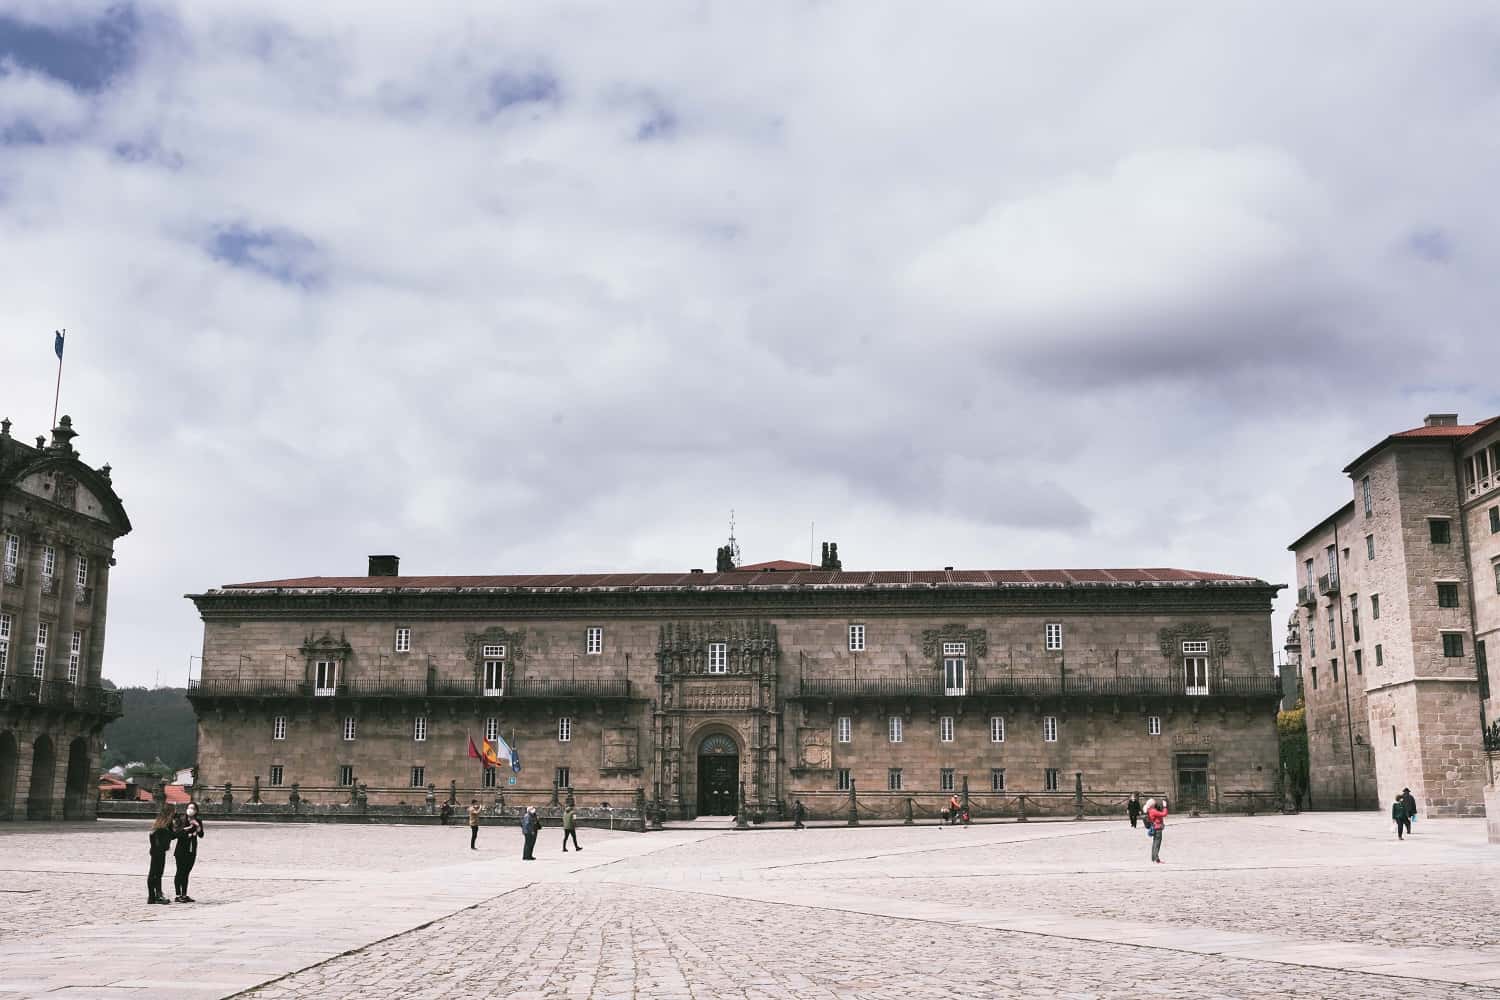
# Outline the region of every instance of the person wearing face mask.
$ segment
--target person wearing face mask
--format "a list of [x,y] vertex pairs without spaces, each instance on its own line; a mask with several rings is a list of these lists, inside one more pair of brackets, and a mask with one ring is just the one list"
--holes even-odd
[[191,903],[195,901],[188,895],[189,876],[196,861],[198,841],[205,835],[203,823],[198,814],[197,804],[190,802],[186,808],[184,816],[179,820],[174,858],[176,867],[174,877],[175,901],[179,903]]

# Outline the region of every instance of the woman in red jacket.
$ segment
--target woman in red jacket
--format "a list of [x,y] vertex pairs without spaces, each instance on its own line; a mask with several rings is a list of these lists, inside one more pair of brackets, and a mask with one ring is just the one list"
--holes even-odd
[[1148,808],[1146,815],[1148,825],[1152,831],[1152,843],[1151,858],[1154,863],[1162,863],[1159,856],[1163,835],[1164,823],[1168,813],[1167,800],[1163,797],[1158,805],[1154,804]]

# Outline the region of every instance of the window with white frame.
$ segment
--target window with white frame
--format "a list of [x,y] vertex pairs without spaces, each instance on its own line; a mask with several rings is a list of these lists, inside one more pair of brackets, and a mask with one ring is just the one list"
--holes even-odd
[[50,627],[49,623],[39,623],[37,627],[35,653],[33,667],[33,677],[43,678],[45,671],[47,647],[49,639]]
[[940,768],[940,790],[951,792],[955,790],[955,769],[951,768]]
[[334,660],[319,660],[314,663],[314,696],[335,696],[337,687],[338,661]]
[[411,627],[396,627],[395,633],[394,652],[401,653],[409,652],[411,647]]
[[416,716],[413,720],[413,740],[417,742],[427,741],[427,718],[424,716]]
[[5,543],[4,554],[4,565],[11,567],[17,566],[19,560],[20,542],[19,536],[12,534],[7,534]]
[[939,727],[940,741],[945,742],[953,742],[954,738],[954,719],[950,716],[942,716],[939,721]]
[[71,633],[70,644],[70,649],[67,674],[68,683],[77,685],[79,679],[81,662],[81,655],[82,635],[81,631],[75,630]]
[[1184,656],[1184,685],[1186,695],[1200,696],[1209,694],[1208,688],[1209,643],[1205,641],[1187,641],[1182,644]]
[[586,630],[586,655],[598,655],[602,654],[602,643],[603,631],[602,627],[588,627]]
[[422,788],[425,784],[425,767],[421,766],[413,766],[411,769],[410,782],[410,787],[417,788]]
[[1057,717],[1053,716],[1046,716],[1043,720],[1043,734],[1044,742],[1056,742],[1058,738],[1058,732]]
[[1045,648],[1049,651],[1059,651],[1063,649],[1063,628],[1061,623],[1048,623],[1045,627]]
[[851,787],[852,774],[850,768],[841,768],[836,771],[836,790],[841,791],[848,791]]
[[499,696],[503,694],[504,671],[504,659],[488,659],[483,661],[483,696]]
[[346,716],[343,720],[342,737],[344,741],[355,741],[357,737],[357,719],[353,716]]
[[272,739],[276,741],[285,740],[287,731],[287,720],[286,716],[277,716],[273,718],[273,732]]
[[890,768],[888,771],[888,791],[898,791],[902,790],[902,768]]
[[960,642],[943,643],[944,696],[964,696],[966,688],[966,643]]
[[1005,724],[1003,716],[992,716],[990,719],[990,738],[992,743],[1003,743],[1005,740]]
[[1046,768],[1044,774],[1044,791],[1051,792],[1055,792],[1059,790],[1059,769],[1055,768]]
[[888,720],[888,740],[892,743],[899,743],[903,741],[903,720],[901,716],[890,716]]
[[1161,735],[1161,717],[1157,716],[1148,716],[1148,735],[1153,736],[1157,736]]
[[484,738],[492,742],[498,739],[499,733],[499,721],[498,717],[486,717],[484,725]]
[[571,718],[567,717],[561,717],[558,721],[558,742],[569,742],[571,739]]
[[1006,790],[1005,777],[1005,768],[991,768],[991,790],[997,792],[1002,792]]
[[481,647],[481,655],[482,659],[493,660],[498,660],[505,659],[507,654],[507,647],[502,644],[486,644]]
[[498,786],[498,773],[495,767],[485,766],[482,772],[482,787],[492,789]]
[[0,613],[0,681],[5,676],[8,667],[9,649],[12,627],[12,615]]
[[840,743],[850,743],[852,739],[852,721],[849,716],[838,717],[836,726],[837,740]]
[[279,787],[283,785],[284,770],[284,766],[279,764],[269,766],[269,785],[272,787]]
[[865,650],[865,625],[861,624],[850,624],[848,627],[848,649],[852,652],[860,652]]
[[76,584],[78,588],[83,588],[87,586],[89,574],[89,561],[87,556],[80,555],[77,560],[76,575]]
[[353,765],[340,765],[338,771],[337,783],[339,787],[351,787],[354,783],[354,772]]
[[707,672],[711,674],[722,674],[727,673],[727,643],[718,642],[708,644],[708,657]]
[[44,547],[43,551],[42,572],[44,577],[54,577],[56,561],[56,549],[49,545]]

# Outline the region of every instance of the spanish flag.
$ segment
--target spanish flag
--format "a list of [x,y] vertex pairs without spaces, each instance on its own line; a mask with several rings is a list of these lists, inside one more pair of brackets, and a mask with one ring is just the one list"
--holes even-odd
[[474,741],[469,736],[468,747],[468,757],[482,760],[486,767],[498,768],[502,765],[494,745],[487,739],[482,740],[480,747],[476,747]]

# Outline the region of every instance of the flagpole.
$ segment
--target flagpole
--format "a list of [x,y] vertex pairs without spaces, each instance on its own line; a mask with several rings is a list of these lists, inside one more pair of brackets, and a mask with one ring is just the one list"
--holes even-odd
[[60,395],[60,383],[63,361],[63,354],[62,347],[64,340],[66,331],[62,330],[58,340],[58,360],[59,362],[54,401],[54,410],[51,427],[57,427],[57,420]]

